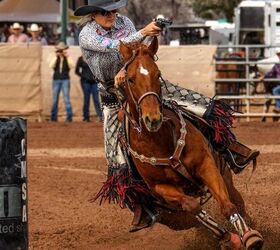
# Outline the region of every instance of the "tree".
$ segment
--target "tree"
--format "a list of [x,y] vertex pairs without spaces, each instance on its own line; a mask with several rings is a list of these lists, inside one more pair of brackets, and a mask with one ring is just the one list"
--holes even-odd
[[172,19],[174,23],[178,24],[182,24],[197,21],[198,19],[194,14],[191,5],[191,0],[164,0],[166,1],[158,0],[129,0],[126,10],[121,11],[128,15],[132,20],[136,26],[143,26],[148,23],[159,14],[163,14],[166,17]]
[[202,21],[202,18],[207,19],[214,19],[225,18],[229,21],[232,21],[234,13],[234,8],[243,0],[164,0],[166,1],[158,0],[130,0],[128,4],[126,9],[122,10],[122,12],[129,16],[136,26],[141,27],[148,23],[159,14],[162,14],[167,17],[172,19],[174,24],[186,24],[186,23]]
[[195,13],[199,16],[206,19],[211,19],[226,18],[230,23],[233,19],[234,13],[234,8],[243,0],[191,0],[192,2],[192,6]]

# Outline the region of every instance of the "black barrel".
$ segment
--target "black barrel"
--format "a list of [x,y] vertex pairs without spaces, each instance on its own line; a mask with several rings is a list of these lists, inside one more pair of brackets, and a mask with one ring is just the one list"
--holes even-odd
[[26,120],[19,118],[14,118],[10,119],[0,118],[0,250],[28,250],[28,231],[27,208],[27,175],[26,152],[26,139],[27,131]]

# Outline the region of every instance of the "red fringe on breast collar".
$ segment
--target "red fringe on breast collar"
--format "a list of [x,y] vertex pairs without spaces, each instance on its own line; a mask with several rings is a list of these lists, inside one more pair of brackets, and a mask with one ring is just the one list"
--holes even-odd
[[134,210],[135,204],[138,203],[143,202],[147,199],[151,199],[151,195],[150,191],[144,183],[143,181],[139,181],[134,179],[130,172],[128,167],[123,167],[120,169],[110,169],[106,182],[104,182],[102,187],[95,197],[89,201],[93,202],[100,198],[100,205],[106,201],[115,203],[120,205],[121,208],[125,208],[128,207]]
[[235,136],[230,129],[232,126],[234,118],[234,110],[227,104],[221,101],[217,100],[213,100],[211,104],[207,110],[203,118],[210,124],[213,129],[212,133],[211,134],[212,139],[218,144],[220,144],[224,146],[228,146],[229,145],[236,140]]

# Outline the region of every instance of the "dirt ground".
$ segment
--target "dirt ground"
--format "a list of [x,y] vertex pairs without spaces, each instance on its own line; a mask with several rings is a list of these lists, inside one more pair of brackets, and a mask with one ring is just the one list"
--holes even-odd
[[[97,122],[88,123],[74,122],[70,124],[60,123],[35,123],[29,122],[28,127],[29,221],[29,233],[30,249],[59,250],[131,249],[192,250],[217,249],[216,242],[210,234],[200,229],[192,229],[185,231],[174,231],[165,226],[157,224],[152,228],[133,233],[128,233],[128,229],[132,219],[132,214],[126,209],[121,209],[116,205],[110,204],[101,206],[88,201],[98,190],[105,179],[106,171],[106,163],[104,158],[102,124]],[[251,173],[251,168],[247,169],[242,173],[234,178],[236,186],[243,196],[246,202],[247,210],[254,222],[254,227],[263,234],[265,241],[264,249],[271,250],[280,250],[280,218],[279,214],[280,200],[280,132],[279,123],[239,122],[235,131],[239,139],[250,146],[261,150],[257,169],[246,189],[246,185]],[[206,208],[215,216],[219,214],[219,209],[215,202],[211,201]],[[221,216],[217,216],[220,222],[224,221]]]

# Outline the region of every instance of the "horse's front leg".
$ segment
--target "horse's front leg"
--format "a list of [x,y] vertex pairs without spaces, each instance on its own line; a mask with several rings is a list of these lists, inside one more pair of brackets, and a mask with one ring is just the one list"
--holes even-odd
[[188,195],[184,194],[183,190],[177,187],[171,185],[165,184],[158,184],[153,187],[154,192],[155,192],[160,196],[168,203],[174,205],[179,205],[186,211],[194,215],[198,221],[213,233],[215,237],[219,239],[221,244],[221,249],[229,249],[225,247],[230,247],[231,250],[239,250],[241,246],[241,242],[239,237],[235,234],[228,232],[224,227],[220,225],[205,211],[201,207],[197,199]]
[[215,163],[213,158],[207,155],[203,160],[201,165],[197,170],[196,174],[203,182],[209,189],[213,196],[219,204],[221,208],[222,213],[233,225],[241,238],[243,243],[248,250],[254,249],[255,250],[261,249],[263,244],[263,239],[259,232],[253,230],[247,225],[245,221],[242,217],[238,212],[234,204],[230,201],[228,192],[226,186],[222,177]]

